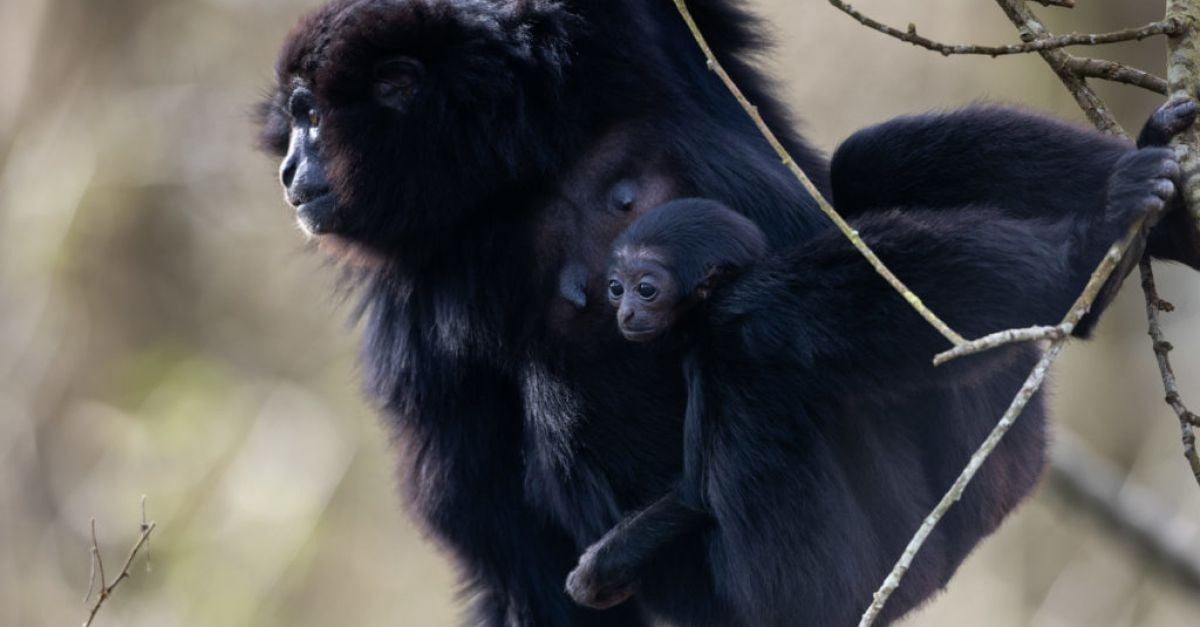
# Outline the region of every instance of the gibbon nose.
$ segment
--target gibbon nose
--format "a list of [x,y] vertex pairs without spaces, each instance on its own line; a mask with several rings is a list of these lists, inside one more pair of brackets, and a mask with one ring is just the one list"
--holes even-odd
[[319,167],[313,167],[310,161],[298,160],[292,164],[285,163],[281,172],[281,182],[283,183],[287,202],[297,208],[313,200],[329,194],[331,189],[323,173]]
[[281,164],[280,173],[280,180],[283,187],[286,191],[292,186],[298,166],[298,160],[293,155],[289,155]]
[[578,309],[583,310],[587,305],[587,295],[588,269],[586,265],[580,262],[570,262],[564,266],[559,276],[559,292],[562,297]]
[[293,134],[293,138],[286,155],[280,166],[280,181],[284,189],[287,202],[297,208],[309,202],[329,194],[331,190],[319,152],[314,142],[297,131]]

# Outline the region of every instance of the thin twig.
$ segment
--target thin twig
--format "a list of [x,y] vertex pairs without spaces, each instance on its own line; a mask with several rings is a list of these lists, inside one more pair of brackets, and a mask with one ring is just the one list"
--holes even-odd
[[[139,528],[140,532],[145,533],[149,528],[150,523],[148,521],[146,509],[147,496],[143,494],[141,497],[141,523]],[[145,568],[147,573],[151,572],[151,566],[152,562],[151,553],[151,544],[148,535],[145,547],[146,558],[145,561]]]
[[925,306],[920,298],[886,267],[850,224],[833,208],[798,165],[759,114],[757,108],[746,97],[716,58],[686,5],[686,0],[674,0],[676,7],[704,55],[708,68],[716,74],[751,118],[785,165],[800,182],[807,192],[818,204],[821,209],[876,271],[881,276],[933,327],[954,345],[965,343],[965,339]]
[[1073,325],[1065,324],[1054,326],[1043,326],[1020,329],[1011,329],[991,334],[955,347],[936,356],[933,361],[934,365],[941,365],[955,359],[992,350],[1010,344],[1063,339],[1073,331]]
[[1168,85],[1166,80],[1153,74],[1113,61],[1091,58],[1071,56],[1066,67],[1073,73],[1081,77],[1094,78],[1136,86],[1163,95],[1168,94]]
[[94,518],[91,521],[92,552],[95,557],[95,561],[99,574],[100,587],[99,592],[100,596],[103,597],[107,588],[107,582],[102,558],[97,540],[96,527],[96,522]]
[[1148,331],[1153,343],[1153,348],[1161,375],[1167,402],[1175,412],[1180,422],[1185,457],[1198,484],[1200,484],[1200,455],[1197,451],[1195,429],[1199,421],[1197,415],[1184,404],[1168,354],[1173,348],[1162,332],[1159,314],[1164,308],[1158,294],[1154,276],[1148,259],[1143,259],[1139,266],[1143,290],[1145,295],[1147,316],[1149,322]]
[[92,520],[92,550],[100,575],[101,584],[96,601],[91,608],[87,618],[83,623],[83,627],[91,627],[100,609],[111,596],[114,590],[125,580],[130,577],[130,570],[133,562],[141,549],[149,540],[150,536],[158,524],[152,521],[148,523],[143,522],[138,540],[131,549],[118,576],[110,585],[106,583],[103,564],[95,531],[95,521]]
[[1139,41],[1148,37],[1175,34],[1181,30],[1182,25],[1170,19],[1154,22],[1141,27],[1100,34],[1079,33],[1029,40],[1019,44],[999,45],[947,44],[918,35],[915,24],[909,24],[905,31],[882,23],[864,14],[842,0],[829,0],[830,4],[867,27],[902,41],[946,55],[985,55],[994,57],[1004,55],[1023,54],[1080,45],[1099,45],[1130,41]]
[[1052,6],[1064,8],[1075,8],[1075,0],[1030,0],[1048,7]]
[[[98,545],[96,537],[96,522],[94,518],[90,521],[92,540],[92,545],[89,549],[90,563],[89,585],[84,600],[85,605],[89,601],[95,588],[96,578],[98,570],[98,564],[102,567]],[[101,590],[105,584],[101,581]]]
[[1042,356],[1008,409],[981,445],[971,457],[967,465],[951,487],[926,518],[906,547],[900,558],[874,596],[871,604],[864,613],[858,627],[869,627],[877,618],[891,595],[897,588],[924,543],[943,517],[961,496],[979,469],[999,443],[1043,383],[1049,368],[1063,348],[1064,340],[1059,340],[1052,343]]
[[90,567],[89,584],[83,602],[86,604],[90,599],[95,587],[96,567],[96,554],[89,549],[90,563]]

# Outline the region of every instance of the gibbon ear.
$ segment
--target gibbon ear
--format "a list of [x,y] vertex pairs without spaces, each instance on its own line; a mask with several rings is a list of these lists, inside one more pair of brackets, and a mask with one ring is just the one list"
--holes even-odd
[[709,268],[696,284],[692,292],[694,296],[695,300],[701,301],[706,300],[710,297],[713,291],[727,272],[722,266],[714,266]]

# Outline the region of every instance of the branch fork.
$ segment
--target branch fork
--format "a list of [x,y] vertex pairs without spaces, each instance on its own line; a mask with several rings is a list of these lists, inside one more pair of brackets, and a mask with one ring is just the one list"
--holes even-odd
[[[146,520],[145,505],[146,497],[142,496],[142,520],[139,527],[140,535],[128,554],[120,572],[111,583],[107,582],[104,565],[97,537],[95,519],[91,519],[91,535],[92,543],[90,548],[91,566],[88,590],[83,602],[87,603],[95,593],[96,598],[82,627],[91,627],[104,604],[112,597],[114,591],[120,584],[131,576],[131,568],[134,561],[144,547],[149,554],[149,544],[150,536],[157,527],[157,522]],[[99,588],[96,587],[97,574],[99,578]]]

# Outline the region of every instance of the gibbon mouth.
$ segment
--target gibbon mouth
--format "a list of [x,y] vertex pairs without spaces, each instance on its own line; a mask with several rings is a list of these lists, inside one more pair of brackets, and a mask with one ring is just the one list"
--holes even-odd
[[328,192],[322,195],[307,201],[297,207],[296,212],[297,219],[302,229],[309,235],[323,235],[336,232],[338,227],[335,198],[332,192]]
[[660,335],[659,330],[654,328],[623,328],[620,329],[621,333],[626,340],[634,342],[646,342],[656,338]]

